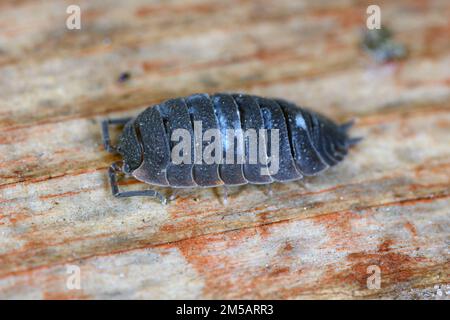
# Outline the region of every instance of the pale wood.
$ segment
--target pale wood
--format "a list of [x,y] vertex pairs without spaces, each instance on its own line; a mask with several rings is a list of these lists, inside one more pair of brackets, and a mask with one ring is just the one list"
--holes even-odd
[[[378,66],[358,47],[368,2],[330,1],[183,1],[157,2],[118,1],[82,1],[82,31],[69,31],[65,29],[66,8],[70,1],[3,1],[0,6],[0,298],[94,299],[99,298],[264,298],[287,299],[310,298],[448,298],[449,283],[450,203],[450,7],[447,1],[380,1],[384,20],[410,51],[406,61]],[[99,121],[107,116],[133,115],[152,103],[193,92],[242,91],[261,95],[283,97],[322,112],[339,121],[355,117],[358,123],[351,133],[365,137],[344,162],[324,174],[298,183],[274,184],[272,197],[264,187],[248,186],[231,189],[226,207],[222,202],[220,189],[182,191],[178,199],[165,207],[150,199],[112,199],[106,175],[106,167],[117,158],[102,150]],[[81,267],[81,290],[69,290],[66,286],[68,264]],[[368,265],[381,267],[381,289],[369,290],[366,284]],[[131,80],[120,84],[116,80],[123,71],[131,72]],[[144,188],[141,184],[129,183],[124,188]]]

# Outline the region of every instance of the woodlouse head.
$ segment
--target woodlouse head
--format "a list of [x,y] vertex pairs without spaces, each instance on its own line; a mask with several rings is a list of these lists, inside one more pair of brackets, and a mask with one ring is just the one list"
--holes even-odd
[[121,155],[123,160],[123,164],[122,171],[126,174],[130,174],[139,167],[142,161],[142,151],[140,143],[134,127],[133,123],[135,122],[131,121],[126,124],[120,137],[117,146],[117,152]]

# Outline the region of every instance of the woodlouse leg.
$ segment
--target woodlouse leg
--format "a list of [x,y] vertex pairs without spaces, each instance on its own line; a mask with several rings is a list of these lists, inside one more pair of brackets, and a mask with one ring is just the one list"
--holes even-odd
[[172,193],[171,194],[168,199],[170,201],[172,201],[176,199],[178,195],[178,189],[173,189]]
[[225,185],[223,188],[223,204],[226,205],[228,204],[228,189]]
[[112,192],[113,196],[118,197],[127,197],[142,196],[155,197],[159,199],[162,204],[167,204],[167,199],[163,195],[156,191],[151,189],[145,190],[131,191],[121,192],[119,189],[116,178],[117,173],[122,171],[118,163],[113,163],[110,167],[108,171],[109,178]]
[[268,196],[271,197],[273,196],[273,192],[272,185],[270,184],[267,185]]
[[109,125],[125,125],[128,121],[132,119],[131,117],[125,117],[127,118],[123,118],[109,119],[103,120],[101,125],[102,127],[103,143],[104,147],[107,151],[111,153],[115,153],[117,149],[113,146],[111,144],[109,132]]

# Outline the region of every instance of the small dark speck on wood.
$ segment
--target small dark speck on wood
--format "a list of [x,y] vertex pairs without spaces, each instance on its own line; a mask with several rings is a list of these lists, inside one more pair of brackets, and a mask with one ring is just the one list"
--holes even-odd
[[117,81],[120,83],[123,83],[127,81],[131,78],[131,74],[128,72],[122,72],[119,76]]

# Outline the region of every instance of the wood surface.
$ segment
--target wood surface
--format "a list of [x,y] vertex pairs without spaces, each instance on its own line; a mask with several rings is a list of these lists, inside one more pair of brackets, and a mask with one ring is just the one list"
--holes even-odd
[[[366,7],[374,1],[237,0],[107,1],[10,1],[0,1],[0,298],[76,299],[211,298],[335,299],[352,298],[448,299],[450,295],[449,263],[450,217],[450,2],[446,1],[375,1],[382,9],[382,22],[394,31],[395,40],[407,46],[408,58],[394,63],[377,64],[358,46],[365,26]],[[106,117],[135,115],[149,105],[170,98],[197,92],[248,92],[265,96],[283,97],[339,120],[358,119],[351,135],[365,137],[344,162],[321,175],[298,182],[273,185],[272,197],[265,186],[248,186],[231,189],[227,205],[223,205],[221,189],[185,190],[167,207],[149,198],[116,199],[111,196],[105,169],[118,158],[103,151],[99,122]],[[82,30],[66,30],[67,6],[76,2],[82,8]],[[373,264],[381,269],[381,288],[367,288],[367,268]],[[67,287],[69,265],[81,268],[81,288],[73,291]],[[146,185],[124,180],[121,188],[138,189]],[[128,81],[117,81],[123,71],[131,74]]]

